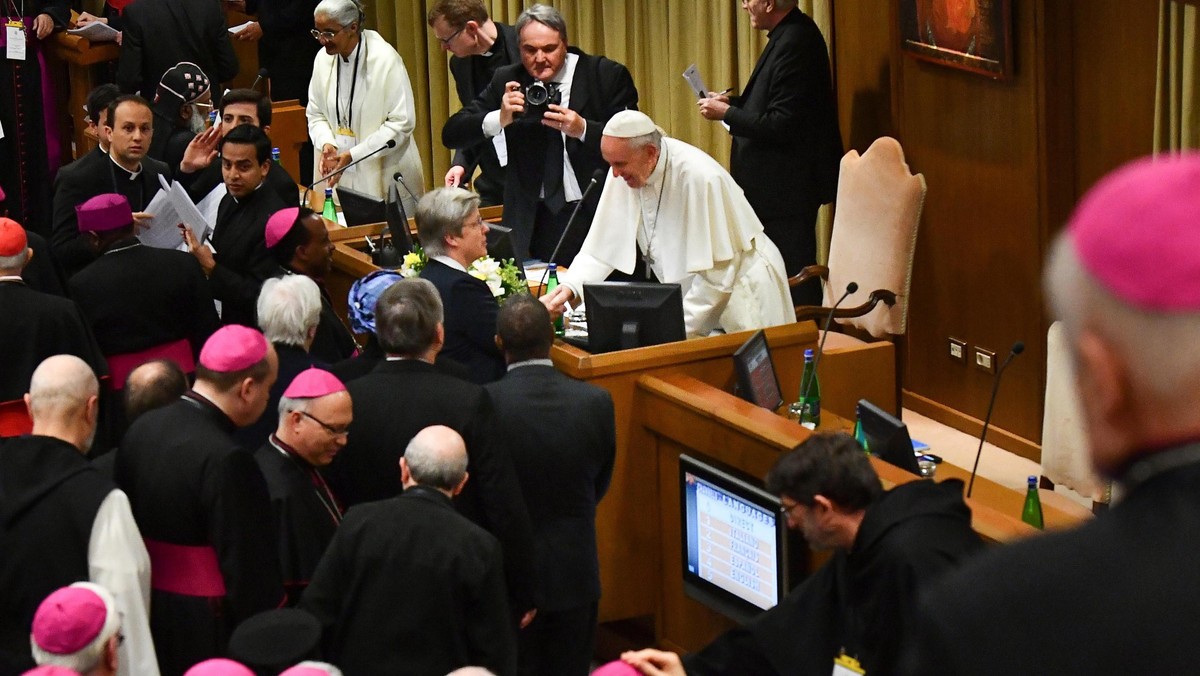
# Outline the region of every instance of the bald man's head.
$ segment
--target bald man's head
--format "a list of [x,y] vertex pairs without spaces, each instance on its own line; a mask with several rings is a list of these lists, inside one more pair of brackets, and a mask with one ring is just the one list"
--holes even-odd
[[411,440],[406,449],[403,461],[414,483],[448,491],[454,490],[466,479],[467,455],[464,440],[456,431],[448,427],[438,425],[424,428]]
[[33,434],[53,437],[66,441],[85,453],[90,449],[95,435],[98,409],[98,381],[90,366],[82,360],[72,355],[55,355],[43,361],[32,374],[29,392],[24,396],[33,421]]

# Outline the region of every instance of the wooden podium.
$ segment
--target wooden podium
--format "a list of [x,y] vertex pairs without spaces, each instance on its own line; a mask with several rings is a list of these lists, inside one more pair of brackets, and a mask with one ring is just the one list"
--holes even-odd
[[49,54],[67,66],[69,89],[67,107],[72,123],[70,136],[74,144],[76,158],[82,156],[97,146],[96,140],[86,134],[87,126],[84,109],[89,93],[97,84],[92,72],[95,65],[117,60],[120,48],[113,42],[93,43],[85,38],[75,35],[70,35],[61,30],[55,31],[49,42]]

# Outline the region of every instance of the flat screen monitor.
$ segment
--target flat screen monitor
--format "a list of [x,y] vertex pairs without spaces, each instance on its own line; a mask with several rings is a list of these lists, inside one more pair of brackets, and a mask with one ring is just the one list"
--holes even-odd
[[488,223],[487,243],[488,255],[498,262],[513,259],[517,266],[519,279],[525,279],[524,268],[521,261],[516,261],[515,248],[512,239],[512,229],[502,225]]
[[347,227],[383,222],[386,218],[385,201],[380,198],[346,188],[336,187],[339,202]]
[[869,452],[887,462],[921,477],[920,469],[912,441],[906,426],[902,421],[863,398],[857,403],[857,412]]
[[389,189],[389,198],[385,206],[385,219],[390,233],[391,233],[393,246],[398,249],[401,256],[413,250],[413,240],[407,216],[404,212],[399,194],[394,183]]
[[584,298],[586,306],[590,353],[600,353],[649,346],[684,340],[686,336],[684,326],[681,288],[679,284],[665,284],[638,282],[603,282],[584,285]]
[[733,355],[737,379],[738,394],[745,400],[772,411],[777,410],[784,402],[764,330],[758,330]]
[[786,518],[780,511],[780,500],[762,489],[759,483],[717,463],[682,454],[679,460],[679,480],[681,512],[682,575],[686,594],[691,598],[739,622],[744,622],[779,603],[799,578],[804,562],[802,540],[787,529]]

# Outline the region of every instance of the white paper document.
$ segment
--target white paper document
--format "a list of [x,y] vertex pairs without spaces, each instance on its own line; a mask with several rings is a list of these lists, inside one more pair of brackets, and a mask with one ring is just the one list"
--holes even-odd
[[76,35],[85,38],[94,43],[105,42],[115,42],[121,33],[107,24],[99,21],[94,21],[82,27],[68,30],[67,33],[71,35]]
[[686,68],[682,75],[697,98],[700,99],[707,97],[708,89],[701,76],[695,63],[693,63]]
[[232,34],[236,34],[240,33],[246,29],[254,21],[248,21],[243,23],[236,26],[229,27],[228,32]]
[[212,228],[180,184],[172,181],[169,185],[164,177],[158,176],[162,188],[151,201],[145,211],[152,216],[149,226],[142,229],[137,238],[146,246],[168,249],[179,248],[183,237],[178,228],[179,223],[187,226],[198,241],[203,242]]

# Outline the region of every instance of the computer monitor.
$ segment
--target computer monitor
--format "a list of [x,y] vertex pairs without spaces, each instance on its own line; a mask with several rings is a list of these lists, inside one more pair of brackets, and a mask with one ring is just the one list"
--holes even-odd
[[348,227],[383,222],[386,218],[385,201],[380,198],[340,186],[336,188],[340,207]]
[[745,400],[772,411],[776,410],[784,403],[768,344],[763,330],[758,330],[733,355],[735,369],[737,376],[737,394]]
[[589,335],[589,351],[595,354],[685,340],[686,336],[683,317],[681,288],[679,284],[664,284],[637,282],[604,282],[583,285]]
[[682,454],[679,459],[679,478],[681,521],[682,574],[685,592],[691,598],[739,622],[745,622],[779,603],[801,577],[806,560],[802,538],[789,530],[778,497],[767,493],[758,482],[716,462]]
[[404,212],[399,194],[394,183],[389,189],[389,198],[385,206],[385,219],[392,239],[392,243],[402,256],[413,249],[413,240],[407,216]]
[[512,259],[516,263],[519,278],[524,279],[524,271],[521,261],[516,260],[515,248],[512,241],[512,229],[501,225],[488,223],[487,243],[488,255],[498,262]]
[[863,399],[857,403],[857,413],[868,447],[869,452],[887,462],[916,475],[922,476],[912,441],[906,426],[903,422],[867,400]]

